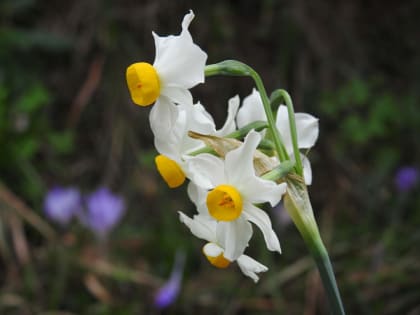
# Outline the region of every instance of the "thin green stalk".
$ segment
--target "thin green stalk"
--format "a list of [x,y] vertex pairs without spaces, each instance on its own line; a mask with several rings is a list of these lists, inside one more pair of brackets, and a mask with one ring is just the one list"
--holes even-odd
[[251,68],[250,69],[250,74],[253,79],[260,94],[263,105],[267,119],[268,125],[268,129],[270,130],[275,147],[279,157],[280,161],[284,161],[289,160],[288,154],[284,147],[283,143],[281,140],[280,135],[277,129],[274,118],[273,111],[272,113],[270,102],[267,93],[260,77],[258,73]]
[[327,251],[322,241],[316,221],[313,212],[306,186],[301,180],[290,175],[285,178],[288,185],[287,192],[284,197],[284,205],[300,233],[312,255],[317,265],[328,300],[332,314],[337,315],[345,315],[344,309],[329,256]]
[[288,114],[290,129],[293,148],[293,152],[295,157],[296,166],[295,164],[296,173],[303,177],[303,169],[298,143],[296,124],[294,109],[292,101],[290,96],[288,92],[282,89],[278,89],[273,92],[270,97],[272,106],[274,102],[275,103],[280,103],[282,99],[285,101],[288,110]]
[[306,240],[310,249],[317,266],[328,300],[330,306],[330,310],[332,314],[337,315],[345,315],[344,307],[342,303],[341,298],[334,273],[330,258],[326,249],[320,237],[316,242],[313,238],[310,240]]
[[241,62],[234,60],[227,60],[219,63],[206,66],[205,71],[206,76],[222,75],[237,76],[251,76],[253,79],[260,94],[263,105],[265,112],[267,118],[268,128],[271,134],[277,154],[281,162],[289,160],[289,157],[282,141],[281,136],[276,127],[273,112],[272,112],[269,99],[261,78],[257,72],[249,66]]

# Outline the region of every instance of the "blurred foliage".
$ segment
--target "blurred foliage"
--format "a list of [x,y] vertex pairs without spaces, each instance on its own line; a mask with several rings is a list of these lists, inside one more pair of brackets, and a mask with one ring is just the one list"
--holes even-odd
[[[309,153],[315,179],[310,191],[323,236],[330,251],[348,314],[420,314],[419,272],[417,244],[420,239],[420,208],[419,187],[406,194],[396,192],[393,181],[394,172],[402,165],[420,166],[418,138],[420,114],[418,85],[420,81],[419,2],[413,0],[404,2],[326,1],[202,1],[105,1],[97,0],[64,2],[31,0],[2,0],[0,4],[0,266],[0,314],[159,314],[153,306],[153,294],[169,275],[176,250],[186,250],[187,262],[182,291],[175,305],[160,313],[170,314],[327,314],[320,282],[303,242],[278,209],[271,211],[282,244],[283,256],[274,255],[266,250],[261,235],[257,234],[250,244],[249,254],[271,268],[256,286],[242,275],[235,265],[223,271],[212,268],[201,255],[202,241],[195,239],[177,220],[177,210],[194,213],[193,205],[186,199],[186,187],[173,191],[168,189],[154,171],[153,137],[148,127],[148,110],[135,107],[129,99],[124,77],[126,65],[139,60],[153,61],[154,56],[152,30],[161,35],[179,33],[182,16],[192,7],[197,17],[190,27],[194,39],[208,54],[210,63],[232,58],[247,62],[260,73],[268,89],[285,88],[292,95],[297,111],[308,112],[320,118],[321,135],[316,147]],[[86,193],[103,184],[125,196],[128,206],[126,218],[106,242],[100,242],[74,221],[69,227],[52,226],[43,218],[42,201],[45,193],[53,184],[78,186]],[[251,81],[241,78],[209,78],[206,83],[195,88],[193,92],[219,122],[225,120],[227,99],[238,93],[242,98],[252,91]]]

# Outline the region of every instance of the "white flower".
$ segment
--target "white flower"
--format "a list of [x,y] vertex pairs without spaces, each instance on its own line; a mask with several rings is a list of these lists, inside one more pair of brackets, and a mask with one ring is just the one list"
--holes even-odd
[[192,182],[203,190],[211,190],[205,193],[201,192],[197,196],[205,196],[205,200],[198,200],[197,205],[206,204],[209,215],[218,221],[218,231],[226,241],[224,255],[228,260],[236,260],[243,252],[243,244],[247,243],[252,234],[252,230],[242,228],[248,221],[254,223],[262,231],[268,250],[281,252],[279,241],[273,229],[268,214],[254,205],[267,202],[274,206],[279,202],[286,189],[286,183],[279,184],[257,177],[254,170],[253,161],[254,154],[261,138],[257,132],[251,131],[247,136],[243,144],[238,148],[227,153],[224,160],[210,154],[201,154],[188,161],[188,166]]
[[227,120],[224,125],[220,130],[216,130],[216,126],[212,117],[199,102],[193,105],[183,104],[175,106],[159,107],[156,111],[152,111],[150,119],[152,130],[155,136],[154,142],[157,150],[160,154],[156,160],[157,167],[162,176],[171,188],[177,187],[183,183],[187,174],[187,170],[185,166],[185,160],[189,154],[205,146],[203,142],[192,138],[188,136],[188,132],[192,131],[208,135],[224,136],[234,131],[236,127],[235,122],[235,118],[239,105],[239,98],[237,96],[229,100]]
[[[295,113],[295,117],[297,137],[298,147],[300,149],[309,149],[314,146],[319,134],[319,124],[317,118],[307,113]],[[287,108],[284,104],[278,107],[276,122],[276,126],[282,137],[283,142],[287,152],[293,160],[293,147]],[[312,174],[310,162],[305,155],[301,154],[301,157],[303,165],[303,173],[306,185],[310,185],[312,181]]]
[[257,121],[266,121],[266,117],[265,113],[259,92],[254,88],[251,94],[244,98],[242,105],[238,112],[237,117],[237,122],[238,128],[241,128],[252,122]]
[[[295,113],[295,118],[296,124],[298,145],[299,149],[308,149],[315,145],[319,132],[319,126],[317,118],[307,113]],[[238,111],[237,118],[238,127],[240,128],[254,121],[259,120],[266,121],[266,118],[263,106],[259,92],[253,89],[252,93],[244,99],[243,104]],[[284,105],[280,105],[277,112],[276,121],[276,126],[281,136],[285,148],[291,159],[293,159],[293,147],[290,130],[287,107]],[[312,174],[310,162],[305,155],[301,155],[303,166],[305,184],[310,185],[312,181]]]
[[182,24],[182,30],[179,36],[172,35],[161,37],[153,33],[156,49],[156,55],[153,65],[143,62],[133,64],[128,67],[126,73],[127,83],[134,103],[141,106],[147,106],[152,104],[156,101],[155,106],[166,106],[168,102],[163,102],[166,104],[160,104],[160,99],[165,98],[176,103],[192,103],[192,97],[189,89],[198,84],[204,82],[204,71],[207,55],[201,48],[194,43],[188,29],[189,25],[195,16],[191,10],[184,18]]
[[[236,259],[231,260],[225,257],[225,252],[226,242],[233,241],[226,238],[218,227],[218,223],[212,219],[203,214],[195,215],[192,219],[181,212],[179,212],[181,221],[185,224],[196,237],[203,239],[209,242],[203,248],[203,252],[211,264],[219,268],[226,268],[231,262],[236,260],[241,271],[247,276],[251,278],[256,282],[259,280],[257,273],[268,271],[268,268],[250,257],[241,253]],[[242,228],[251,229],[250,225],[246,222]],[[247,246],[248,241],[246,243]]]

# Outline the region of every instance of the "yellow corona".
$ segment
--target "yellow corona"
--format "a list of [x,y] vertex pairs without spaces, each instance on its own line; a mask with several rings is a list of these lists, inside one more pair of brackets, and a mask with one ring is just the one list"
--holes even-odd
[[180,186],[185,182],[186,177],[180,166],[179,166],[177,162],[163,155],[158,155],[155,159],[156,166],[160,174],[170,188],[175,188]]
[[134,103],[140,106],[148,106],[152,104],[156,101],[160,94],[160,83],[158,74],[155,68],[149,63],[142,62],[140,63],[135,63],[129,66],[126,71],[126,77],[127,83],[132,99]]
[[222,221],[232,221],[236,219],[241,215],[243,206],[242,201],[241,195],[235,187],[228,185],[219,185],[208,193],[206,202],[210,215],[217,220]]
[[203,248],[203,253],[211,264],[216,267],[219,268],[227,268],[230,264],[231,262],[223,256],[223,252],[221,251],[219,247],[212,243],[207,243]]

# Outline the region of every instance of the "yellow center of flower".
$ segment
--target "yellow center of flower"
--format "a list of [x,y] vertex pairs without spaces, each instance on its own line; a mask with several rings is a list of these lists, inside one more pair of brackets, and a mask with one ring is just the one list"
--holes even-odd
[[231,262],[223,256],[223,252],[218,249],[220,248],[216,248],[213,243],[207,243],[203,248],[203,252],[206,257],[210,263],[214,266],[218,268],[227,268],[230,264]]
[[241,195],[235,187],[228,185],[219,185],[208,193],[206,202],[210,215],[217,220],[222,221],[231,221],[237,219],[241,214],[243,208]]
[[156,166],[160,174],[170,188],[175,188],[181,186],[184,182],[186,178],[184,173],[178,163],[171,159],[163,155],[158,155],[155,159]]
[[158,75],[156,69],[149,63],[142,62],[140,63],[135,63],[129,66],[126,71],[126,78],[131,97],[134,103],[141,106],[147,106],[152,104],[156,101],[160,94],[160,83]]

